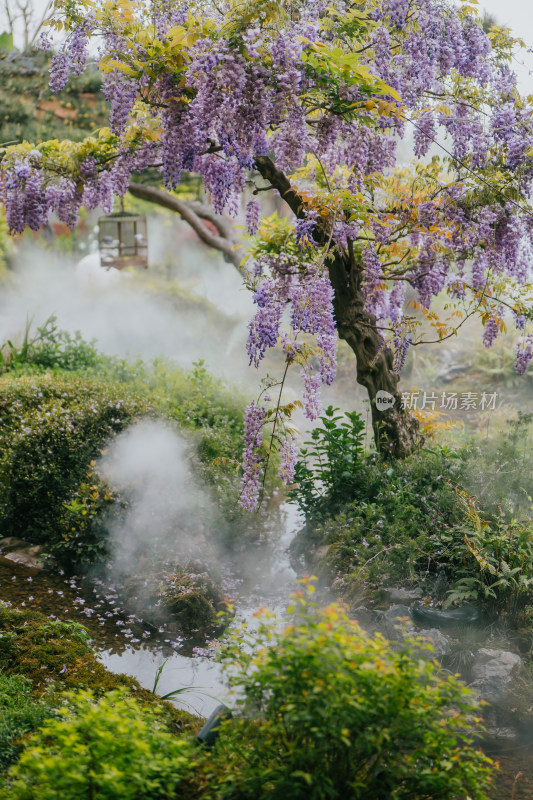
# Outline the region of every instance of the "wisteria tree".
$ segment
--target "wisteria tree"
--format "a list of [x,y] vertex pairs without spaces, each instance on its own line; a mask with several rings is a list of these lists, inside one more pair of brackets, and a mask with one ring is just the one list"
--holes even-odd
[[[81,143],[46,142],[7,148],[4,154],[2,192],[11,231],[40,228],[53,208],[64,222],[75,224],[80,206],[112,208],[113,195],[124,195],[134,174],[156,167],[167,190],[174,191],[185,173],[199,175],[219,220],[237,215],[243,203],[250,242],[241,268],[258,309],[249,326],[248,355],[257,366],[268,348],[280,345],[287,370],[294,365],[302,373],[305,414],[312,420],[319,412],[319,387],[334,380],[337,335],[356,353],[358,382],[368,389],[377,448],[396,457],[407,456],[421,441],[417,422],[402,406],[398,380],[408,347],[453,336],[473,314],[482,318],[484,344],[489,347],[510,317],[519,331],[516,369],[524,373],[533,354],[533,334],[528,333],[533,219],[529,201],[533,171],[532,101],[521,100],[510,64],[516,43],[507,31],[494,27],[486,34],[473,5],[463,1],[459,9],[446,0],[277,0],[133,1],[58,0],[53,28],[67,37],[53,58],[51,86],[58,91],[85,66],[89,40],[97,43],[111,126]],[[247,410],[242,503],[250,509],[255,506],[270,448],[282,432],[288,411],[271,385]],[[262,219],[261,200],[267,192],[278,192],[287,207],[287,216]],[[289,432],[283,444],[281,473],[289,483],[293,475],[294,443]],[[401,161],[397,147],[405,138],[414,158]]]

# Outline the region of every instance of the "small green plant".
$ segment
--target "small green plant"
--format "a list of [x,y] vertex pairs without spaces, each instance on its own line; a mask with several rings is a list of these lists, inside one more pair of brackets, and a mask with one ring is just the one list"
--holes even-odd
[[442,673],[420,641],[407,639],[399,646],[392,647],[384,638],[368,636],[337,604],[322,609],[311,602],[312,585],[294,595],[288,623],[282,631],[274,615],[262,613],[253,631],[240,629],[227,641],[221,657],[228,669],[228,677],[239,698],[237,718],[223,723],[214,756],[222,771],[220,797],[244,800],[345,800],[398,800],[405,798],[425,798],[486,800],[492,763],[472,745],[479,725],[471,692],[453,677]]
[[27,320],[21,345],[17,347],[10,339],[4,346],[4,368],[13,369],[21,369],[28,366],[44,369],[60,369],[70,371],[93,369],[102,358],[95,348],[95,341],[87,342],[83,339],[80,331],[76,331],[73,336],[66,331],[59,329],[56,316],[52,314],[37,330],[35,334],[31,335],[31,319]]
[[83,642],[88,643],[91,637],[86,627],[80,623],[69,620],[53,620],[41,626],[41,630],[45,638],[48,634],[51,638],[66,637]]
[[16,761],[23,747],[23,737],[41,725],[47,717],[52,714],[52,703],[47,697],[39,700],[33,696],[31,682],[22,676],[8,676],[0,671],[0,773],[2,773]]
[[308,521],[322,519],[337,510],[352,499],[362,465],[364,450],[364,423],[357,412],[348,412],[343,415],[336,413],[340,410],[329,406],[320,418],[322,426],[314,429],[311,434],[311,440],[306,442],[307,448],[302,449],[296,465],[294,481],[296,486],[289,494],[290,501],[296,504]]
[[504,613],[512,623],[524,609],[533,602],[533,523],[529,521],[507,520],[503,516],[484,519],[472,500],[463,496],[461,500],[467,523],[456,530],[456,549],[454,574],[455,580],[444,605],[448,606],[455,602],[476,602],[482,605],[489,617]]
[[187,738],[174,736],[163,723],[157,709],[142,707],[138,701],[117,690],[98,699],[89,691],[67,694],[56,718],[48,720],[38,732],[32,735],[18,763],[10,769],[6,798],[14,800],[77,800],[83,797],[98,800],[154,800],[187,795],[184,785],[194,769],[196,746]]

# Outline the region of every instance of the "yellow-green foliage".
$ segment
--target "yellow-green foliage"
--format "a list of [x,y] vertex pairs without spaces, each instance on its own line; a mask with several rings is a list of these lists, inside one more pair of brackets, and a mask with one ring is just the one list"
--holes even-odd
[[311,602],[312,585],[294,596],[288,623],[280,632],[279,622],[261,614],[254,631],[238,630],[223,654],[230,682],[237,691],[240,718],[224,723],[214,755],[221,771],[219,797],[243,800],[305,800],[309,798],[336,800],[399,800],[403,798],[425,798],[486,800],[492,762],[472,746],[474,733],[480,729],[472,694],[452,676],[443,674],[427,646],[411,638],[393,646],[384,637],[367,635],[337,604],[322,609]]
[[122,692],[114,691],[98,699],[87,690],[65,695],[55,718],[49,719],[41,729],[32,736],[18,763],[11,769],[6,797],[13,800],[78,800],[85,797],[100,800],[134,800],[179,797],[187,797],[186,781],[194,770],[197,750],[189,738],[174,736],[164,724],[156,708],[143,708],[138,701]]

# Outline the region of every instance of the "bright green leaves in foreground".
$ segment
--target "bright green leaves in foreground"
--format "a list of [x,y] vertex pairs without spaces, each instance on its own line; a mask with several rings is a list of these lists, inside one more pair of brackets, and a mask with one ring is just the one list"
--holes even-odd
[[420,800],[486,800],[492,762],[473,747],[474,734],[482,730],[472,694],[431,660],[428,645],[411,638],[393,646],[382,637],[370,637],[335,604],[321,610],[311,602],[313,586],[308,584],[293,597],[288,620],[284,625],[270,612],[258,611],[256,624],[233,631],[219,653],[230,685],[236,690],[234,717],[223,724],[214,750],[203,749],[184,733],[177,733],[164,724],[162,715],[118,690],[99,698],[87,691],[63,695],[64,704],[44,726],[30,737],[20,759],[9,774],[7,800],[160,800]]
[[193,744],[184,737],[179,738],[170,733],[162,724],[155,710],[144,708],[135,700],[116,690],[97,701],[89,690],[66,695],[66,703],[59,711],[57,717],[48,721],[33,737],[32,741],[11,773],[12,781],[7,797],[11,800],[75,800],[79,798],[92,798],[96,800],[133,800],[137,798],[157,798],[186,797],[187,793],[176,793],[183,780],[195,767]]
[[485,799],[491,761],[472,747],[473,733],[480,728],[470,692],[451,676],[443,676],[422,643],[408,639],[394,649],[383,637],[370,637],[335,604],[320,610],[310,600],[312,585],[295,595],[289,626],[280,632],[267,613],[260,614],[257,632],[238,631],[223,653],[231,683],[240,697],[241,719],[225,723],[215,757],[232,775],[219,796],[244,799],[309,800],[368,800],[469,798],[479,800]]

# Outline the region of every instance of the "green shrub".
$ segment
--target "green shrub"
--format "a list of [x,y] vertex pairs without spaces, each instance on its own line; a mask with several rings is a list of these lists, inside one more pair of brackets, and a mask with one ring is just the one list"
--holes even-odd
[[342,579],[346,586],[350,584],[378,586],[384,583],[414,581],[433,576],[442,568],[438,555],[442,535],[450,532],[463,520],[457,505],[455,482],[460,478],[462,465],[460,459],[445,450],[420,452],[402,461],[388,462],[376,455],[369,455],[362,460],[357,479],[353,485],[351,502],[345,504],[341,512],[315,526],[309,526],[297,537],[294,547],[304,554],[310,545],[329,545],[328,564]]
[[339,410],[329,406],[320,418],[322,426],[313,429],[310,440],[305,443],[309,447],[301,449],[295,470],[294,482],[296,486],[289,494],[290,501],[296,503],[308,522],[323,519],[339,510],[342,506],[352,500],[358,484],[363,461],[364,424],[359,414],[350,411],[343,415],[337,414]]
[[345,800],[398,800],[408,798],[459,798],[484,799],[490,780],[491,761],[473,747],[474,734],[480,727],[471,693],[452,676],[441,673],[435,661],[421,657],[423,644],[408,639],[394,649],[383,637],[370,637],[335,604],[323,609],[314,606],[305,592],[296,594],[288,625],[280,632],[278,620],[261,617],[258,628],[247,636],[240,629],[222,652],[231,685],[237,690],[240,716],[223,724],[214,757],[220,771],[217,797],[245,800]]
[[[48,545],[61,543],[65,530],[58,525],[64,515],[65,507],[86,477],[90,462],[99,455],[106,442],[146,409],[147,405],[133,395],[125,393],[123,388],[74,376],[46,375],[40,376],[4,376],[0,381],[0,526],[11,535]],[[76,549],[66,547],[64,562],[68,563],[73,555],[72,569],[89,559],[76,557]]]
[[116,690],[97,700],[89,690],[65,695],[65,705],[59,709],[57,718],[51,719],[31,738],[18,763],[10,769],[7,796],[11,800],[77,800],[83,797],[99,800],[141,800],[184,796],[184,784],[195,768],[195,747],[189,739],[173,736],[162,722],[156,709],[143,708],[137,701]]
[[75,567],[83,570],[93,565],[105,562],[109,555],[109,527],[112,520],[121,517],[127,506],[126,502],[103,481],[95,472],[95,462],[92,461],[84,479],[63,505],[63,510],[57,522],[57,534],[48,541],[46,551],[59,563],[68,565],[69,569]]
[[472,500],[463,497],[462,502],[467,521],[455,531],[453,537],[447,537],[443,542],[447,548],[446,555],[448,560],[453,563],[453,585],[444,605],[450,605],[455,602],[475,602],[482,606],[490,619],[502,613],[513,623],[526,606],[533,604],[533,522],[514,520],[506,522],[502,513],[499,518],[483,519]]
[[26,367],[35,367],[43,369],[61,369],[69,371],[92,369],[99,364],[101,357],[95,348],[95,342],[85,342],[79,330],[72,336],[67,332],[59,329],[56,323],[56,317],[52,314],[32,337],[30,332],[31,322],[27,322],[22,344],[18,347],[9,340],[4,347],[4,369],[22,369]]
[[52,712],[52,703],[48,699],[44,700],[37,699],[33,696],[31,681],[21,676],[7,676],[0,670],[0,773],[4,772],[12,763],[16,761],[23,746],[24,737],[30,732],[39,727]]
[[[85,342],[78,331],[74,336],[58,329],[52,316],[33,336],[28,323],[21,346],[8,343],[4,349],[4,369],[8,372],[0,382],[0,446],[5,445],[12,454],[0,458],[0,520],[21,526],[17,497],[30,512],[29,532],[34,540],[46,542],[63,565],[83,567],[95,559],[105,558],[106,550],[101,511],[116,513],[121,509],[103,498],[110,495],[108,487],[98,485],[94,504],[96,477],[86,474],[91,460],[97,457],[103,441],[148,408],[185,430],[194,443],[193,468],[210,488],[220,512],[219,534],[227,543],[261,533],[263,517],[252,520],[238,505],[241,477],[234,456],[242,452],[245,398],[208,373],[201,360],[188,371],[166,360],[158,359],[151,365],[103,355],[96,350],[93,342]],[[124,400],[116,421],[105,432],[105,419],[98,420],[92,408],[91,390],[95,396],[102,392]],[[12,469],[12,459],[19,461],[22,469],[37,463],[37,476],[50,469],[50,482],[43,486],[38,478],[32,497],[19,478],[19,468]],[[80,436],[65,436],[62,427],[70,408],[75,416],[71,423]],[[23,431],[27,451],[35,451],[33,462],[17,441]],[[99,414],[106,411],[97,397]],[[80,552],[80,540],[88,544]],[[21,400],[10,410],[13,400]],[[44,530],[39,522],[44,519]]]

